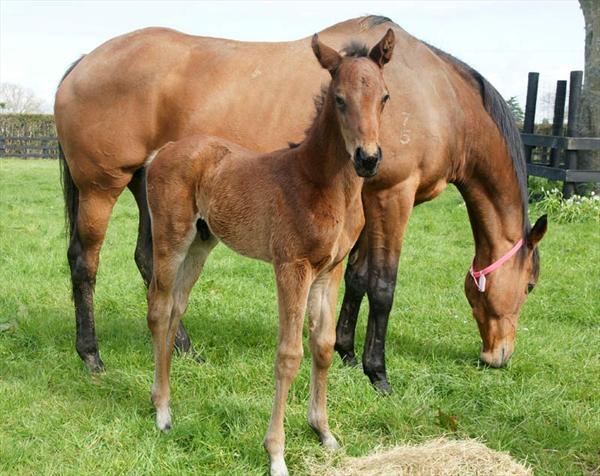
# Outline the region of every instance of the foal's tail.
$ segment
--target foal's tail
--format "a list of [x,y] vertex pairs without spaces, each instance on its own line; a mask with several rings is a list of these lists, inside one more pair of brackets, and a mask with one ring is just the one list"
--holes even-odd
[[69,240],[73,235],[77,219],[77,215],[79,203],[79,191],[72,178],[62,147],[59,141],[59,159],[63,192],[65,207],[65,225],[68,231]]

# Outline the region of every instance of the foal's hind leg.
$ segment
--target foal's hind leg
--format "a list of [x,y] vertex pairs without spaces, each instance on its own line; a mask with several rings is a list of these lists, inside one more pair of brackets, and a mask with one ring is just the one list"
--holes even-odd
[[[138,235],[135,253],[135,261],[146,286],[149,286],[152,276],[152,245],[151,222],[146,193],[146,173],[145,168],[141,168],[136,171],[128,185],[128,187],[134,196],[139,210],[139,216]],[[175,339],[175,348],[182,352],[188,353],[193,356],[195,360],[202,363],[203,359],[194,349],[182,322],[180,321]]]
[[122,190],[113,189],[110,194],[104,191],[96,192],[80,191],[76,223],[71,238],[68,250],[68,259],[71,271],[72,287],[76,318],[76,348],[78,353],[91,372],[100,372],[105,368],[99,354],[95,330],[93,307],[94,291],[100,251],[106,232],[111,212],[118,196]]
[[339,354],[345,364],[352,366],[358,365],[354,349],[355,337],[355,333],[359,312],[362,300],[367,291],[368,275],[367,237],[366,230],[364,229],[349,256],[345,274],[345,292],[341,309],[336,329],[336,338],[335,349]]
[[154,381],[152,392],[152,398],[157,410],[156,421],[158,428],[162,430],[167,430],[171,428],[171,417],[169,404],[170,398],[169,378],[173,347],[177,328],[181,317],[188,305],[190,293],[201,272],[204,264],[210,252],[218,242],[213,236],[203,240],[194,230],[190,235],[196,235],[186,253],[185,251],[159,256],[157,260],[157,276],[153,278],[149,293],[148,323],[153,336],[156,363]]
[[312,356],[312,367],[308,416],[308,422],[319,437],[324,446],[331,449],[337,449],[339,446],[334,436],[330,432],[327,413],[327,375],[332,361],[335,339],[335,310],[338,291],[343,269],[342,264],[338,264],[331,272],[319,278],[312,284],[308,300],[308,305],[310,340],[310,345]]

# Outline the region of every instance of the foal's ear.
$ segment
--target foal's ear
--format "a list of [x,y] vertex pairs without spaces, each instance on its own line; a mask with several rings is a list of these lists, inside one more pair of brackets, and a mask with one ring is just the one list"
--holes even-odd
[[543,237],[547,230],[547,215],[542,215],[536,222],[531,230],[528,235],[527,240],[528,246],[531,250],[536,247]]
[[375,63],[382,67],[391,60],[392,55],[395,43],[395,35],[392,29],[388,29],[388,30],[380,42],[371,49],[369,56]]
[[342,60],[342,56],[338,52],[319,41],[318,35],[314,34],[311,44],[313,51],[321,66],[329,71],[332,76],[334,75]]

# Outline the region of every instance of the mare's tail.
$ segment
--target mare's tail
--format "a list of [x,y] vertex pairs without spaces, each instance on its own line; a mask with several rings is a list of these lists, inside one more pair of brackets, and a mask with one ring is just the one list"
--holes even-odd
[[62,147],[59,141],[59,159],[65,208],[65,224],[68,231],[69,240],[73,235],[77,219],[78,208],[79,204],[79,191],[72,178]]

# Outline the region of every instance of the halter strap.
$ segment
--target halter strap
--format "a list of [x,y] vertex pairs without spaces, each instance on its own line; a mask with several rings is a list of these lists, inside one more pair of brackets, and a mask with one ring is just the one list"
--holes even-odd
[[475,283],[477,287],[480,292],[484,292],[486,288],[486,275],[490,273],[499,268],[515,254],[522,246],[524,241],[521,238],[514,246],[513,248],[495,262],[483,269],[479,271],[475,271],[473,267],[474,263],[470,266],[469,272]]

